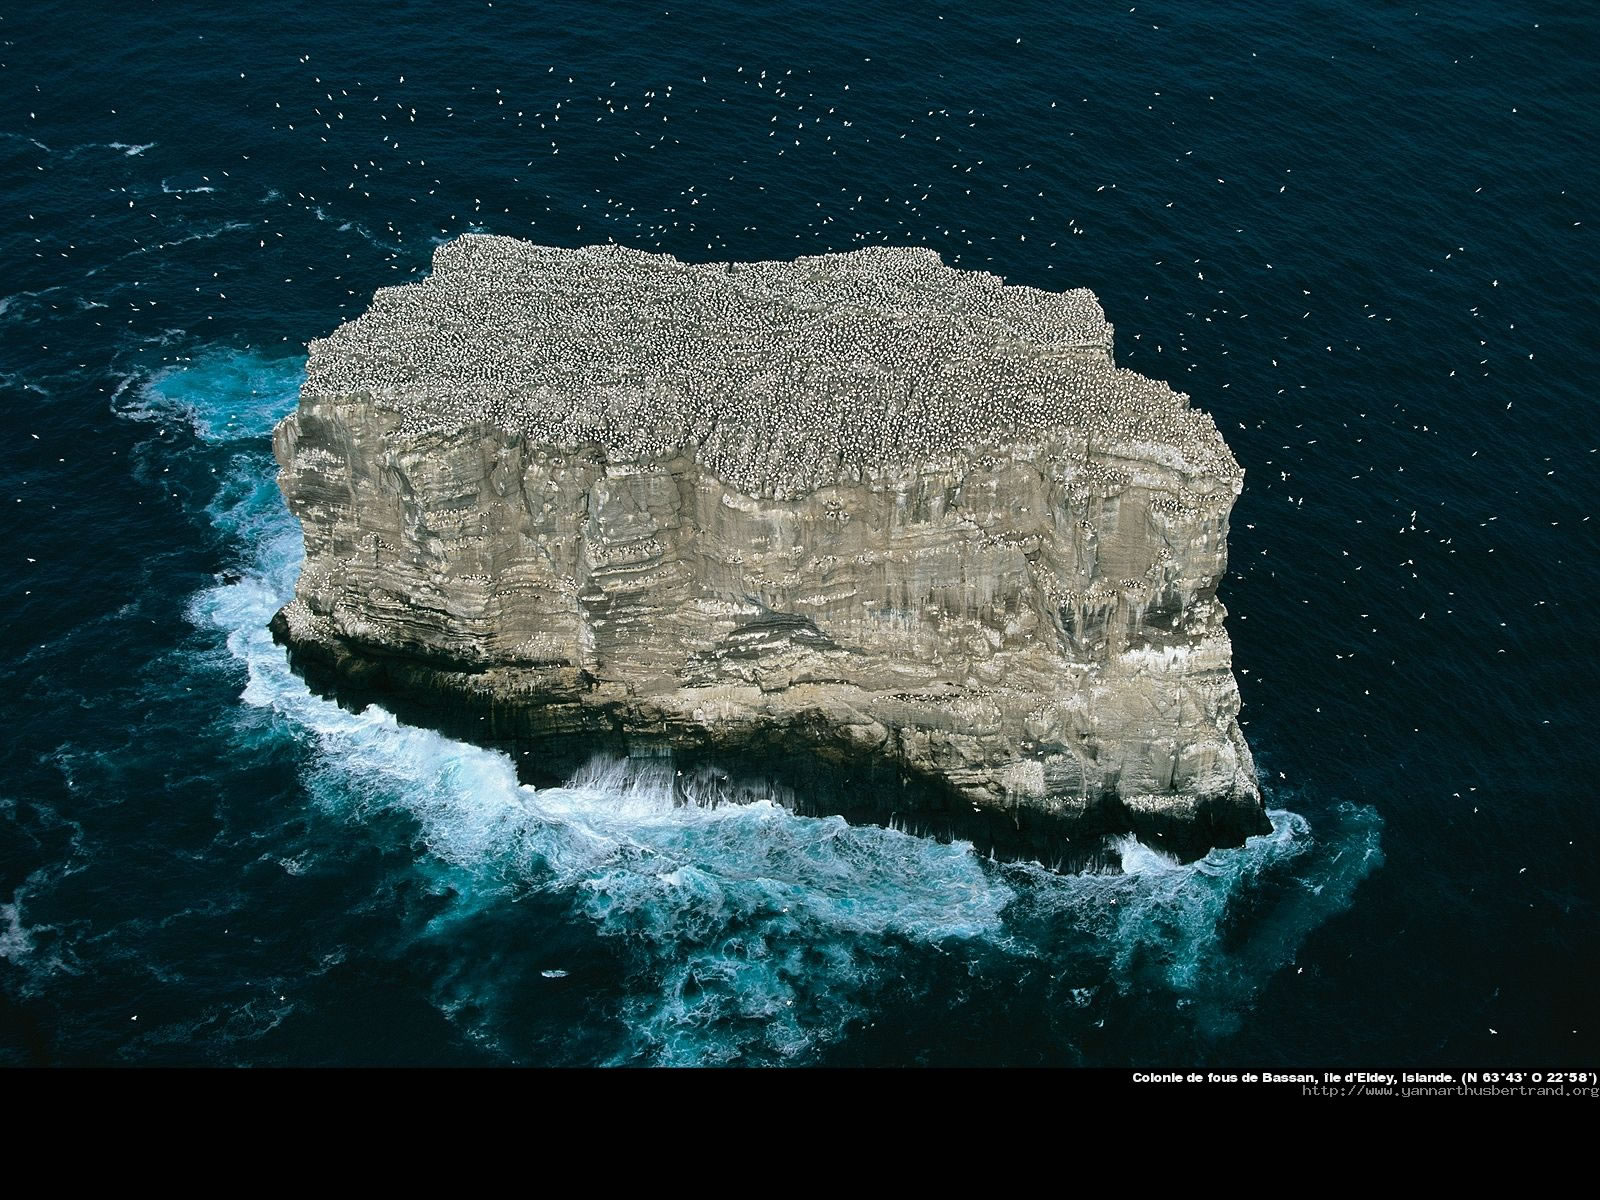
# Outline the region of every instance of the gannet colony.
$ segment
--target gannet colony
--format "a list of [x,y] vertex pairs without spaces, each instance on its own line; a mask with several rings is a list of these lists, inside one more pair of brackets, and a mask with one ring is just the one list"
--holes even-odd
[[964,836],[1009,856],[1085,862],[1108,834],[1131,832],[1186,858],[1269,828],[1245,740],[1217,585],[1226,567],[1228,518],[1243,475],[1210,418],[1169,387],[1114,365],[1112,329],[1091,292],[1045,292],[944,265],[930,249],[880,248],[780,262],[695,264],[614,246],[561,249],[472,234],[440,246],[426,281],[378,291],[368,312],[312,346],[299,406],[274,434],[282,491],[303,526],[306,557],[295,595],[272,624],[306,677],[351,704],[376,700],[402,716],[512,753],[529,782],[553,783],[592,753],[627,755],[671,772],[679,798],[707,803],[773,793],[803,807]]

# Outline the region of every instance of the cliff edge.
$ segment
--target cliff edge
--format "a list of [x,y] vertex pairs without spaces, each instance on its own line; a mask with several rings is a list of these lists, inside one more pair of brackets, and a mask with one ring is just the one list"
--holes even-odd
[[1245,739],[1217,585],[1225,570],[1229,514],[1243,476],[1211,419],[1170,388],[1114,365],[1111,328],[1091,292],[1049,293],[945,266],[933,251],[883,247],[783,262],[700,265],[613,246],[566,250],[471,234],[439,247],[428,280],[378,291],[368,312],[312,345],[300,405],[274,433],[282,493],[303,527],[306,557],[294,598],[272,623],[306,677],[353,702],[376,698],[404,717],[513,752],[526,779],[547,783],[595,749],[672,760],[683,797],[713,803],[755,772],[790,787],[801,805],[962,834],[1009,855],[1084,860],[1105,834],[1132,831],[1187,858],[1268,828]]

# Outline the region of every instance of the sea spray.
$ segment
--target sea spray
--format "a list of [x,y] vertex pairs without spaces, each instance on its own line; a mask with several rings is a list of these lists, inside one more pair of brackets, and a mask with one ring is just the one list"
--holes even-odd
[[1063,875],[1032,865],[990,863],[963,843],[946,844],[887,829],[795,815],[769,799],[712,808],[678,803],[663,762],[597,758],[563,787],[539,790],[520,785],[506,756],[401,724],[377,706],[353,713],[309,691],[266,631],[267,621],[292,591],[301,560],[298,531],[276,491],[265,442],[272,424],[293,402],[301,363],[212,351],[151,381],[123,411],[135,419],[183,420],[207,445],[232,449],[206,511],[220,534],[239,546],[240,569],[193,597],[190,619],[217,634],[246,673],[239,719],[252,724],[251,710],[271,712],[277,737],[312,741],[303,781],[316,806],[338,819],[366,821],[399,814],[415,825],[415,871],[442,904],[414,930],[416,953],[468,955],[440,975],[435,1002],[479,1043],[515,1059],[519,1042],[514,1020],[527,988],[569,980],[538,957],[508,970],[509,947],[483,948],[482,927],[506,933],[504,915],[531,896],[545,897],[623,949],[627,986],[596,1012],[625,1029],[606,1059],[671,1063],[794,1061],[813,1057],[873,1018],[877,1002],[932,953],[986,972],[1024,974],[1042,965],[1064,981],[1059,1003],[1095,1012],[1115,994],[1166,992],[1213,1033],[1235,1027],[1262,983],[1291,961],[1306,933],[1347,904],[1354,886],[1379,862],[1377,821],[1369,809],[1343,809],[1321,838],[1294,812],[1273,811],[1271,833],[1184,866],[1128,838],[1117,845],[1122,870]]

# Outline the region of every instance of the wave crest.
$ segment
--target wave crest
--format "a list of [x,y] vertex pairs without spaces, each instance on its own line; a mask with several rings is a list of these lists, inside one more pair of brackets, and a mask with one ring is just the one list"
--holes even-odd
[[414,926],[416,951],[444,955],[434,1001],[476,1041],[514,1059],[530,1051],[519,1039],[518,1012],[544,989],[582,987],[587,973],[519,940],[552,935],[517,923],[518,905],[536,898],[582,923],[621,962],[621,976],[604,980],[585,1020],[610,1031],[598,1056],[617,1062],[712,1063],[811,1060],[861,1027],[908,988],[935,989],[948,976],[1019,980],[1044,967],[1063,1018],[1059,1056],[1120,997],[1161,994],[1178,1000],[1210,1035],[1228,1034],[1267,979],[1293,959],[1307,932],[1348,903],[1356,886],[1381,860],[1378,819],[1371,809],[1337,808],[1320,831],[1291,811],[1274,811],[1271,833],[1184,866],[1128,838],[1118,845],[1123,870],[1063,876],[1029,864],[991,864],[965,843],[944,844],[887,829],[795,815],[769,798],[712,808],[675,803],[670,761],[597,759],[561,788],[537,790],[521,785],[507,757],[399,723],[378,707],[354,714],[310,693],[266,631],[267,620],[292,591],[301,556],[299,531],[281,503],[261,439],[293,401],[303,364],[214,351],[156,377],[119,411],[134,419],[182,419],[204,441],[236,452],[207,512],[217,529],[247,548],[244,571],[194,596],[190,618],[222,639],[246,674],[238,723],[249,735],[309,744],[303,780],[318,809],[334,819],[365,822],[398,816],[414,831],[414,869],[440,903]]

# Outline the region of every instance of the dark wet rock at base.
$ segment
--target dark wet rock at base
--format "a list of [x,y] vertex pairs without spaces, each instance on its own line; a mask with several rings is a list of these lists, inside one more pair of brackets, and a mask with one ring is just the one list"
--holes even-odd
[[779,263],[692,265],[614,246],[564,250],[475,234],[440,247],[428,281],[379,292],[369,312],[313,346],[300,405],[274,436],[283,493],[305,530],[306,558],[295,596],[272,623],[304,675],[348,703],[380,702],[403,719],[511,752],[525,781],[552,784],[597,751],[669,760],[686,802],[732,802],[744,780],[766,779],[799,808],[967,837],[1003,856],[1089,862],[1104,835],[1129,831],[1187,858],[1269,828],[1245,740],[1217,585],[1225,569],[1228,517],[1243,476],[1211,420],[1168,387],[1114,366],[1111,328],[1089,292],[1046,293],[945,266],[928,250],[878,249]]

